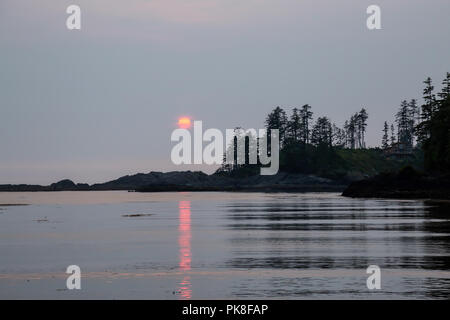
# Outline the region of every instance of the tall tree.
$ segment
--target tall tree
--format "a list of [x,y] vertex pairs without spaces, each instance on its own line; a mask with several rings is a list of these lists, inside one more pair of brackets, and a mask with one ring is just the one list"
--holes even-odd
[[389,146],[389,127],[387,122],[385,120],[383,129],[382,144],[382,149],[386,150]]
[[401,104],[400,108],[396,115],[397,131],[398,142],[402,144],[406,149],[411,149],[413,145],[413,140],[414,118],[414,114],[410,108],[410,104],[405,100],[400,103]]
[[301,137],[302,120],[298,109],[294,108],[291,116],[288,122],[287,127],[287,131],[286,136],[290,141],[295,142],[299,141]]
[[363,107],[359,113],[358,113],[356,117],[358,132],[358,140],[359,148],[365,148],[365,135],[367,124],[368,114],[367,112]]
[[357,136],[357,114],[353,114],[355,115],[352,115],[349,121],[346,121],[345,130],[346,130],[347,142],[348,147],[354,150],[357,144],[358,137]]
[[309,143],[310,139],[310,122],[312,119],[313,113],[314,112],[310,111],[312,107],[307,104],[303,105],[300,111],[301,125],[301,129],[300,136],[301,134],[301,139],[305,144]]
[[396,143],[396,139],[395,130],[394,124],[391,124],[391,135],[390,139],[391,145],[394,145]]
[[316,122],[316,123],[313,128],[311,135],[311,143],[316,146],[324,146],[331,147],[332,145],[332,126],[330,120],[326,117],[319,117]]
[[450,95],[450,74],[448,71],[446,74],[446,78],[444,79],[442,83],[443,87],[442,90],[438,95],[441,100],[446,100]]
[[[280,146],[282,146],[284,142],[286,133],[287,123],[288,122],[287,118],[286,113],[283,109],[278,106],[268,115],[267,115],[265,123],[266,123],[266,127],[268,132],[268,136],[270,137],[270,130],[273,129],[278,129],[279,131]],[[270,144],[270,140],[269,138],[269,142]]]
[[436,98],[433,92],[435,87],[432,85],[432,81],[429,76],[424,82],[425,86],[423,93],[423,97],[424,103],[421,109],[421,122],[417,125],[415,130],[417,137],[418,142],[422,143],[429,138],[430,134],[430,127],[432,118],[435,110],[436,104]]

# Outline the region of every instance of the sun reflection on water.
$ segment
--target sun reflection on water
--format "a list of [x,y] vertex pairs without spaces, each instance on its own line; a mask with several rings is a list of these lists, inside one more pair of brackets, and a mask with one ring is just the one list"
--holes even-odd
[[[189,200],[179,201],[179,236],[178,240],[179,246],[179,269],[182,271],[190,271],[191,269],[191,204]],[[192,291],[190,279],[190,275],[186,275],[180,283],[179,291],[182,299],[190,299],[192,296]]]

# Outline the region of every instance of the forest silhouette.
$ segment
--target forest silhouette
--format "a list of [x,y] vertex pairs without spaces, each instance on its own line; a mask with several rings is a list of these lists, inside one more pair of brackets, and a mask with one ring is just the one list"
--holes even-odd
[[[341,128],[325,116],[320,116],[313,122],[313,109],[308,103],[299,108],[293,107],[290,115],[280,106],[275,107],[266,117],[265,122],[268,138],[272,129],[278,129],[280,142],[280,170],[286,172],[320,175],[327,178],[350,181],[384,172],[394,172],[411,165],[415,170],[425,171],[431,174],[443,174],[448,172],[450,167],[450,73],[447,72],[442,84],[442,90],[436,94],[430,77],[424,81],[423,102],[420,106],[416,99],[402,100],[392,122],[385,121],[381,133],[380,146],[367,148],[365,138],[369,113],[364,107],[350,116]],[[224,163],[215,174],[230,175],[236,177],[244,177],[257,174],[259,165],[238,164],[236,152],[235,161],[231,163]],[[251,146],[250,139],[256,139],[248,135],[237,134],[233,142],[235,153],[239,139],[245,139],[247,157]]]

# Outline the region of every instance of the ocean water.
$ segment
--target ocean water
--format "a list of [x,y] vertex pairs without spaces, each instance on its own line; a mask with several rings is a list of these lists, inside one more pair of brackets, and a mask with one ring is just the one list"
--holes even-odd
[[[89,192],[0,193],[0,299],[448,299],[450,295],[450,213],[446,205],[421,201],[349,199],[334,193],[275,194],[265,193],[134,193],[118,191]],[[81,268],[81,290],[68,290],[66,269],[71,264]],[[370,290],[367,286],[367,267],[377,265],[381,272],[381,289]]]

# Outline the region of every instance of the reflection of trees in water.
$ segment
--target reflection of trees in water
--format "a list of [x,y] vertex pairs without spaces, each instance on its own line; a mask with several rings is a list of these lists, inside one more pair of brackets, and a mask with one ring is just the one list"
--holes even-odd
[[[427,220],[424,221],[423,228],[426,233],[430,235],[424,239],[424,250],[427,256],[424,256],[423,267],[425,269],[450,271],[450,204],[448,203],[425,202],[425,204],[430,206],[426,211]],[[432,298],[448,299],[450,290],[450,279],[428,278],[423,281],[423,284],[426,289],[426,295]]]
[[449,209],[437,208],[427,208],[419,201],[345,200],[316,202],[303,200],[299,201],[236,204],[229,207],[227,218],[230,222],[225,226],[233,231],[231,241],[234,247],[234,256],[226,263],[233,268],[271,268],[280,269],[303,268],[366,268],[370,264],[377,264],[384,268],[400,268],[450,270],[450,262],[448,258],[450,227],[448,217]]
[[[296,201],[271,201],[264,203],[241,203],[228,207],[227,222],[226,226],[231,232],[232,257],[225,264],[232,268],[253,269],[292,270],[313,269],[326,270],[349,269],[360,270],[364,280],[366,268],[373,263],[384,269],[396,270],[393,286],[389,290],[406,295],[415,292],[435,298],[447,297],[450,290],[450,281],[445,274],[440,276],[439,271],[450,270],[450,206],[435,206],[419,201],[373,200],[342,199],[331,200],[327,199],[321,202],[302,199]],[[334,284],[328,284],[329,279],[315,278],[284,278],[280,273],[280,277],[266,278],[263,283],[256,279],[252,282],[241,283],[236,293],[242,290],[247,295],[260,287],[265,290],[259,294],[265,296],[327,294],[331,288],[335,294],[359,294],[366,286],[358,287],[361,280],[335,278]],[[412,275],[407,272],[421,269],[424,274]],[[434,278],[429,277],[432,269]]]
[[450,279],[442,279],[430,278],[426,278],[423,282],[423,286],[425,289],[425,295],[431,298],[436,299],[449,299],[450,285]]
[[403,252],[408,254],[401,257],[401,265],[405,267],[430,270],[450,270],[450,206],[443,203],[439,204],[435,202],[425,202],[424,210],[420,213],[420,217],[424,219],[415,225],[415,231],[421,235],[420,237],[401,237],[400,240],[403,245]]
[[[366,225],[362,223],[338,222],[344,219],[349,220],[363,219],[366,217],[361,214],[361,203],[353,202],[337,202],[328,200],[321,202],[299,201],[239,204],[229,208],[227,218],[232,221],[227,226],[237,237],[231,239],[238,247],[242,245],[260,249],[256,254],[247,255],[240,250],[237,256],[228,261],[229,266],[240,268],[269,268],[280,269],[303,268],[335,268],[343,265],[350,266],[360,266],[366,264],[367,259],[359,257],[337,257],[335,247],[341,243],[359,241],[360,246],[365,246],[366,239],[350,233],[347,237],[334,237],[335,233],[324,234],[323,231],[366,231]],[[327,249],[328,255],[317,254],[317,244]],[[250,231],[258,231],[257,235]],[[315,231],[322,234],[314,235]]]

